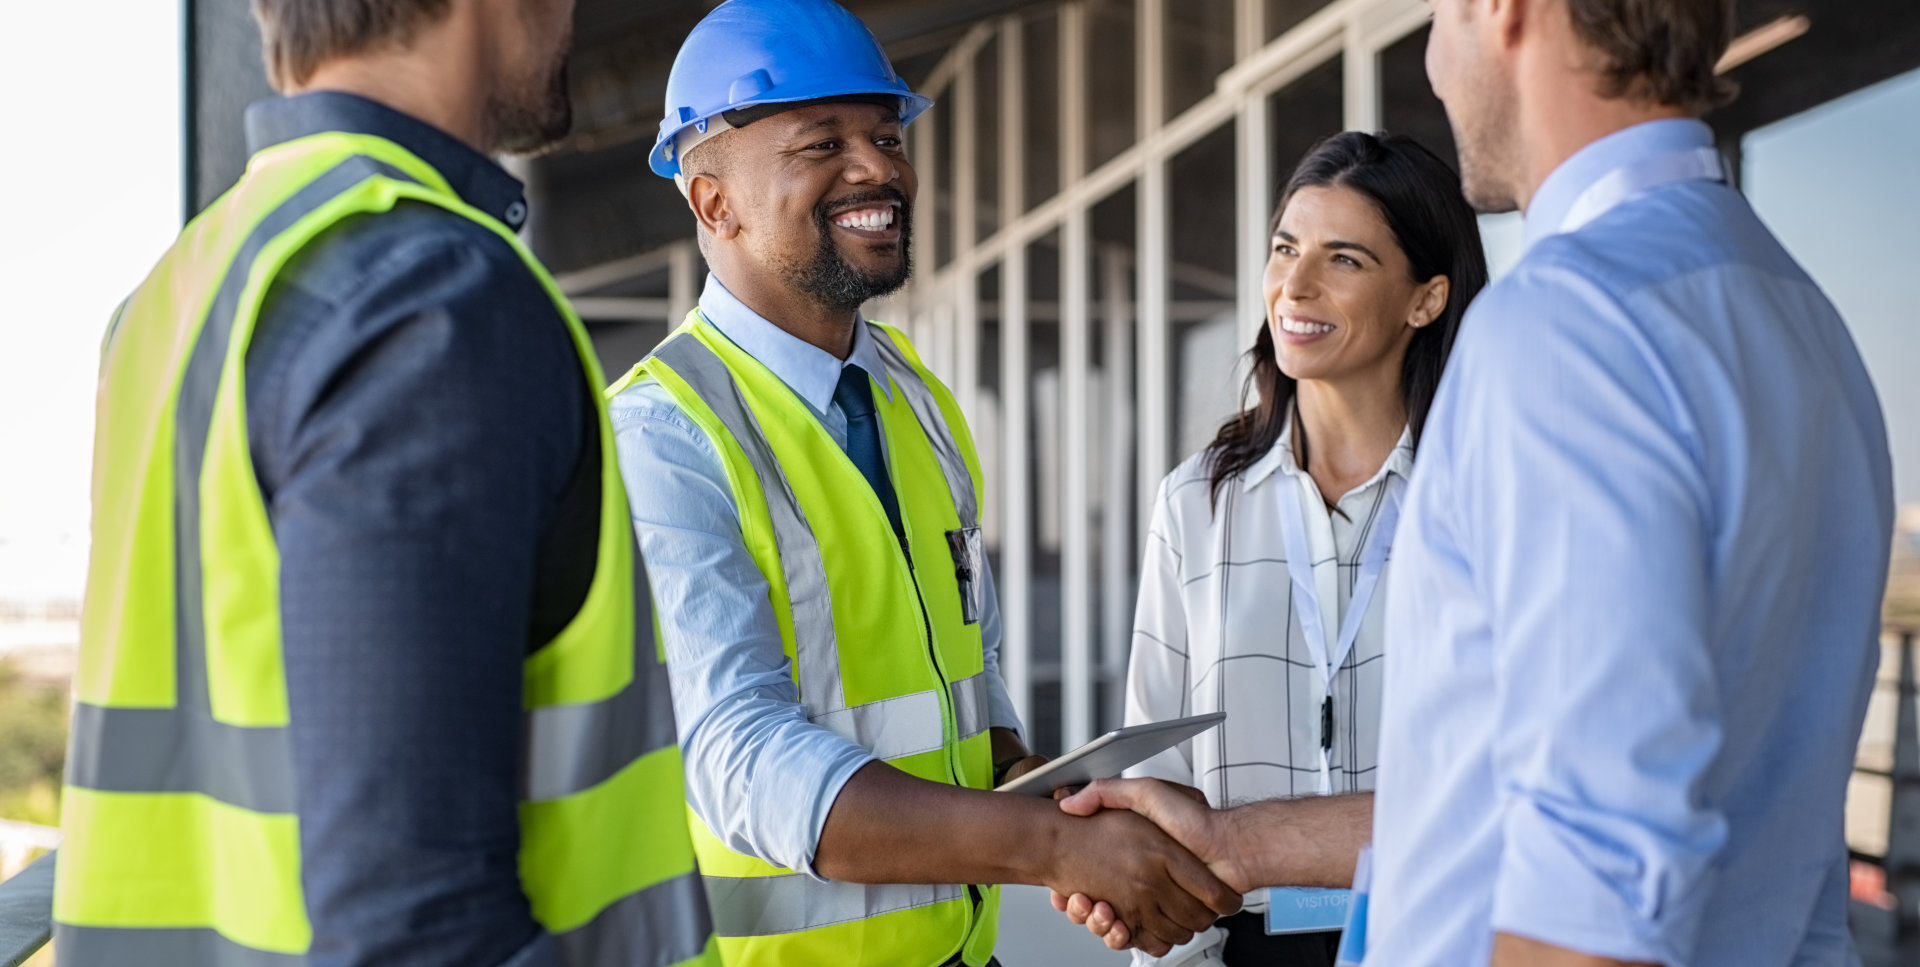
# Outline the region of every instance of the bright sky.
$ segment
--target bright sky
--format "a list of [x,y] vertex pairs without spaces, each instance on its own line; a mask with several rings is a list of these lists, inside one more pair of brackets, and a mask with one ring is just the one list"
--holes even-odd
[[[179,4],[152,0],[99,0],[93,3],[11,3],[0,53],[0,102],[9,139],[0,150],[0,182],[13,190],[0,264],[0,288],[9,302],[0,323],[0,601],[78,596],[84,577],[94,372],[99,337],[115,305],[142,277],[178,230],[180,209]],[[1920,501],[1920,325],[1912,321],[1920,299],[1920,276],[1911,263],[1920,252],[1920,184],[1911,167],[1920,153],[1920,74],[1916,72],[1758,133],[1747,144],[1747,188],[1761,213],[1839,304],[1864,352],[1888,414],[1902,501]],[[1500,250],[1517,225],[1489,226],[1491,246]]]
[[180,213],[179,4],[152,0],[98,0],[90,3],[11,3],[0,49],[0,114],[8,134],[0,155],[0,184],[12,186],[5,237],[0,246],[0,290],[8,301],[0,323],[0,599],[77,597],[84,578],[94,378],[99,338],[115,306],[140,280],[177,231]]
[[1744,189],[1761,216],[1832,299],[1848,323],[1879,393],[1894,455],[1897,496],[1902,503],[1920,502],[1920,270],[1920,178],[1915,178],[1920,151],[1920,71],[1914,71],[1751,134],[1744,145]]

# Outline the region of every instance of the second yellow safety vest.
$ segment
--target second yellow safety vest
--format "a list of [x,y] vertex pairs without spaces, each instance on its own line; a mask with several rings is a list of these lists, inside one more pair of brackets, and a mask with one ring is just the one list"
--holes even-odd
[[[390,140],[333,131],[283,143],[256,153],[239,183],[194,220],[117,316],[103,351],[94,471],[93,534],[54,899],[55,941],[63,966],[299,967],[313,941],[301,884],[300,826],[288,741],[289,709],[282,652],[278,551],[250,454],[244,388],[246,352],[267,291],[280,269],[314,238],[343,219],[413,202],[437,205],[500,234],[551,294],[581,358],[581,378],[598,387],[603,378],[584,330],[544,269],[504,226],[463,202],[432,167]],[[665,669],[641,604],[647,600],[607,416],[602,405],[597,420],[601,471],[597,559],[586,598],[568,626],[525,659],[520,878],[535,918],[551,933],[569,967],[713,965],[719,962],[684,816],[683,780]]]
[[[825,427],[785,383],[695,311],[657,350],[608,391],[613,395],[642,380],[656,380],[715,445],[726,467],[746,545],[769,584],[778,624],[810,720],[858,743],[892,766],[924,779],[979,789],[990,788],[992,768],[980,625],[983,559],[978,523],[982,489],[976,453],[958,406],[900,333],[881,324],[867,324],[884,360],[892,393],[875,393],[875,405],[906,538],[897,541],[879,498]],[[695,816],[694,836],[723,957],[736,965],[935,967],[959,953],[972,966],[990,959],[997,929],[998,888],[960,885],[867,885],[821,881],[729,849]]]

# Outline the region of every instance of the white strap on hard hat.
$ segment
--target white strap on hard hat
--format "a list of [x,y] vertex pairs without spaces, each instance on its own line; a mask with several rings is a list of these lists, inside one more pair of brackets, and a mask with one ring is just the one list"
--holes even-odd
[[694,148],[717,135],[735,129],[720,115],[713,115],[704,123],[687,127],[675,137],[674,150],[679,169],[673,176],[673,180],[683,197],[689,197],[688,177],[685,171],[685,159]]

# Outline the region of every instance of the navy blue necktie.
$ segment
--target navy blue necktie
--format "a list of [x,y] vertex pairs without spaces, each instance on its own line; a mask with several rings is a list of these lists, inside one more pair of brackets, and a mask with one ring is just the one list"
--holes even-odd
[[878,424],[868,375],[860,366],[849,364],[843,367],[833,398],[847,419],[846,453],[865,478],[885,509],[896,538],[904,537],[897,499],[885,465]]

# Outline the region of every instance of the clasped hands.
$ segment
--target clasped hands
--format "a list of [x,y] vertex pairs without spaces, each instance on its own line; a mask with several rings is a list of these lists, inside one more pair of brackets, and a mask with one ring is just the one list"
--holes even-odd
[[[1118,873],[1124,889],[1115,894],[1098,885],[1061,884],[1052,891],[1052,905],[1116,950],[1135,947],[1157,957],[1212,925],[1216,918],[1239,911],[1242,895],[1255,887],[1226,847],[1233,838],[1225,828],[1231,814],[1211,809],[1198,789],[1150,779],[1101,779],[1070,793],[1057,793],[1062,811],[1108,825],[1116,834],[1098,854],[1085,859],[1109,870],[1100,880],[1113,880]],[[1180,889],[1155,896],[1154,885],[1169,878]]]

